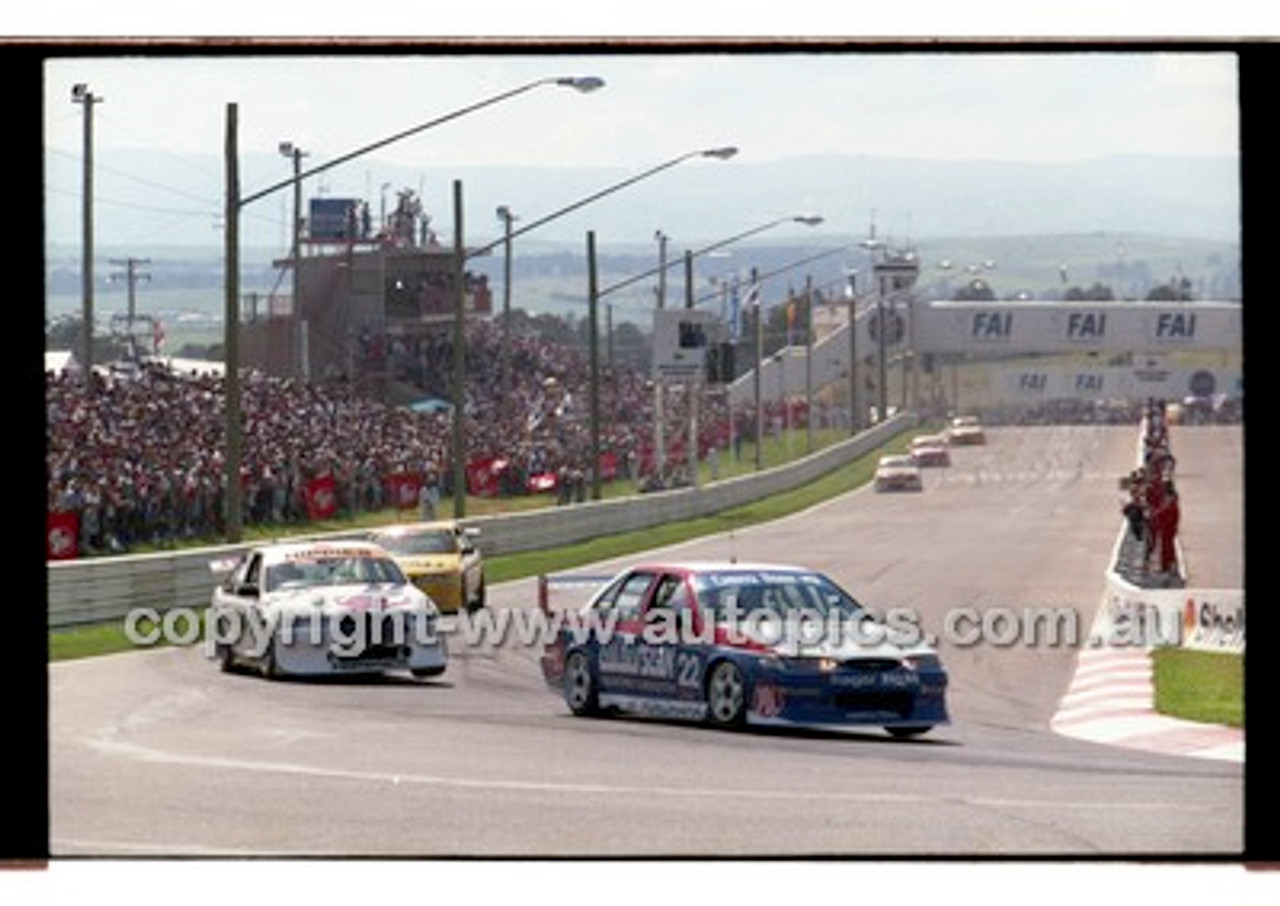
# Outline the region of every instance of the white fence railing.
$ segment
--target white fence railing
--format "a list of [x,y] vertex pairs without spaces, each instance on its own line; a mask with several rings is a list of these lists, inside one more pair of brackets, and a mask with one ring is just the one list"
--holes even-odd
[[[904,413],[848,439],[789,464],[703,486],[551,508],[524,513],[468,518],[463,523],[480,528],[483,548],[487,556],[558,547],[598,537],[649,528],[669,522],[697,518],[800,487],[833,470],[868,453],[902,431],[915,426],[917,418]],[[198,607],[208,603],[212,589],[211,561],[236,556],[252,545],[240,544],[48,564],[47,617],[49,629],[121,620],[133,608],[146,607],[161,613],[175,607]],[[324,535],[333,538],[359,534],[352,531]]]

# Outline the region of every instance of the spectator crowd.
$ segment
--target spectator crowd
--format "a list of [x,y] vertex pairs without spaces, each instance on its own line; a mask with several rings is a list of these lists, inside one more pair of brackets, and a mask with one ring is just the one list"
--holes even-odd
[[1180,518],[1179,498],[1175,482],[1176,459],[1170,447],[1167,406],[1161,399],[1146,402],[1143,424],[1143,452],[1141,464],[1127,476],[1128,497],[1121,508],[1128,526],[1120,567],[1133,582],[1144,585],[1179,586],[1182,582],[1177,552],[1177,536]]
[[[156,362],[127,373],[95,370],[88,384],[75,371],[46,374],[47,494],[51,558],[127,551],[140,544],[166,546],[180,539],[217,539],[225,534],[224,385],[219,375],[175,372]],[[669,386],[663,407],[664,458],[655,457],[655,393],[649,375],[627,368],[601,368],[601,461],[591,464],[590,363],[583,349],[516,334],[505,348],[498,322],[474,321],[465,333],[464,468],[468,493],[491,495],[551,494],[562,504],[584,500],[595,467],[603,480],[629,481],[641,492],[690,483],[690,395],[681,386]],[[344,380],[314,383],[250,372],[241,381],[243,518],[246,526],[282,526],[397,507],[430,515],[441,496],[453,494],[451,414],[446,405],[427,412],[375,401]],[[1147,413],[1152,461],[1133,476],[1134,498],[1153,570],[1168,567],[1167,500],[1174,499],[1163,404]],[[420,339],[378,337],[393,372],[411,372],[412,383],[428,395],[450,397],[453,356],[449,330]],[[717,466],[721,451],[741,459],[743,439],[757,435],[754,404],[729,412],[726,394],[704,385],[698,404],[697,457]],[[764,432],[805,426],[810,415],[802,401],[764,407]],[[1135,420],[1140,412],[1077,408],[1065,414],[1090,421]],[[812,416],[825,425],[831,413],[823,407]],[[1041,417],[1063,419],[1064,413],[1047,411]]]
[[[74,526],[76,555],[127,551],[139,543],[165,545],[182,538],[217,538],[224,532],[224,379],[214,374],[180,374],[153,362],[126,376],[95,370],[89,386],[74,372],[46,374],[48,509]],[[344,516],[405,504],[395,480],[411,477],[415,500],[453,493],[451,414],[448,410],[425,412],[368,399],[346,382],[312,383],[251,372],[241,381],[243,518],[246,525],[288,525],[317,516],[309,490],[322,480],[331,491],[331,515]],[[520,336],[511,338],[511,372],[504,378],[499,327],[487,321],[467,325],[464,439],[469,480],[487,470],[497,478],[468,488],[473,493],[522,494],[536,489],[556,493],[560,503],[581,500],[590,477],[589,362],[581,350]],[[661,485],[670,475],[653,475],[653,384],[640,372],[614,369],[601,380],[601,447],[616,478]],[[453,353],[447,332],[413,348],[390,348],[421,363],[421,387],[447,388]],[[728,445],[729,429],[723,394],[708,391],[699,401],[699,453]],[[678,465],[686,458],[688,411],[683,393],[670,393],[665,409],[668,460]],[[754,431],[753,421],[740,412],[737,430]],[[534,477],[553,477],[534,486]]]

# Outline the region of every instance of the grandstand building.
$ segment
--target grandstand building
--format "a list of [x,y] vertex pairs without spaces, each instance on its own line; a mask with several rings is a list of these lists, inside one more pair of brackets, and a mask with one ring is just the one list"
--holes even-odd
[[[296,254],[275,262],[277,267],[292,272],[294,292],[242,299],[241,361],[274,376],[303,378],[311,381],[352,380],[371,396],[385,399],[394,380],[407,377],[404,361],[429,347],[432,337],[449,332],[456,306],[453,247],[440,244],[414,191],[400,190],[395,207],[375,230],[366,201],[353,198],[313,198],[299,232]],[[493,307],[486,277],[464,273],[465,316],[489,316]]]

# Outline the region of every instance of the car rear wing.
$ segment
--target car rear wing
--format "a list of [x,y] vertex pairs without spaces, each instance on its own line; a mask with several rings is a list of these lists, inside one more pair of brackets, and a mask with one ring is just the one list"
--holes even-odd
[[215,578],[220,581],[228,577],[242,561],[243,557],[237,556],[214,559],[208,563],[208,568]]
[[615,575],[559,573],[560,574],[539,574],[538,579],[538,608],[545,613],[549,613],[553,610],[576,610],[588,603],[595,594],[613,579]]

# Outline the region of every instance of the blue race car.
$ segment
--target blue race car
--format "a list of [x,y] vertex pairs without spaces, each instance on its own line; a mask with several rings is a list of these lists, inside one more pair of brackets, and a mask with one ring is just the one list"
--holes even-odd
[[678,562],[636,565],[614,576],[578,610],[552,611],[546,605],[545,588],[558,577],[544,577],[542,606],[551,621],[552,635],[540,661],[545,678],[577,716],[624,712],[667,718],[705,721],[713,725],[880,726],[896,737],[916,736],[949,721],[945,701],[947,674],[933,648],[917,643],[911,630],[894,639],[895,629],[876,619],[831,579],[813,570],[788,565]]

